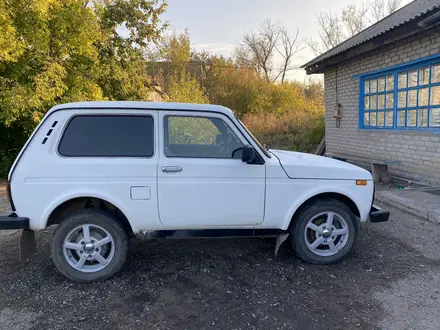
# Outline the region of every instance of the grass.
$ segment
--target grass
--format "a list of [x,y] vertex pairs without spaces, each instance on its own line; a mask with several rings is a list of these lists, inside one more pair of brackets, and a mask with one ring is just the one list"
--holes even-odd
[[303,152],[314,152],[324,135],[325,128],[324,115],[319,113],[315,114],[305,113],[289,113],[278,116],[272,113],[267,114],[255,115],[247,115],[244,119],[244,123],[257,138],[262,143],[273,149],[281,149],[298,151]]

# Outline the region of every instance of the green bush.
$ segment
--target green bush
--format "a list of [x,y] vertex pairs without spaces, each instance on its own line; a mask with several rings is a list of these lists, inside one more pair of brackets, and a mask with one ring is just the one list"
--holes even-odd
[[279,116],[272,114],[247,115],[244,119],[245,124],[260,142],[273,149],[280,149],[304,152],[314,152],[315,148],[319,144],[325,133],[325,124],[324,115],[321,111],[317,113],[309,112],[305,114],[292,111]]
[[7,178],[9,170],[16,157],[30,134],[18,126],[6,127],[0,124],[0,178]]
[[180,71],[176,71],[170,78],[168,89],[169,100],[173,102],[192,103],[209,103],[209,99],[204,93],[203,89],[196,78],[192,77],[190,73],[185,69]]

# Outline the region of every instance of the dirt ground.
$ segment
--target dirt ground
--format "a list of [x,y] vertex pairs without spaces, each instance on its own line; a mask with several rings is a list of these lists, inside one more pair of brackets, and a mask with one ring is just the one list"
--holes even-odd
[[245,239],[133,241],[127,261],[121,273],[107,282],[91,284],[78,284],[70,282],[58,274],[51,261],[49,247],[52,229],[37,234],[38,252],[31,260],[18,261],[18,232],[3,232],[0,238],[0,329],[236,329],[437,329],[440,322],[439,306],[440,302],[440,226],[424,222],[392,208],[392,218],[388,224],[362,224],[355,253],[343,263],[330,266],[317,266],[306,264],[297,258],[288,244],[283,245],[278,256],[274,257],[274,239]]
[[7,183],[4,181],[0,179],[0,214],[5,213],[9,208],[10,207],[6,197]]

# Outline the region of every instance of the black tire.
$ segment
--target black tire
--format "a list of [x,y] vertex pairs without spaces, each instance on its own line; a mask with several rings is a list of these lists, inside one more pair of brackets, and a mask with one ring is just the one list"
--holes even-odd
[[[70,215],[65,218],[56,229],[52,240],[51,247],[52,258],[55,265],[59,272],[69,279],[78,282],[96,282],[105,280],[115,275],[120,270],[124,263],[126,258],[128,247],[128,236],[114,215],[104,210],[93,208],[81,210]],[[110,262],[102,269],[95,272],[83,272],[76,269],[68,263],[64,255],[63,247],[63,243],[66,237],[71,231],[77,227],[86,224],[97,225],[106,230],[112,236],[114,245],[114,255]]]
[[[351,253],[357,239],[358,231],[358,221],[349,207],[340,201],[331,199],[318,199],[311,202],[302,209],[299,214],[294,217],[290,231],[291,241],[293,248],[299,257],[305,261],[314,264],[331,264],[339,262],[345,258]],[[348,230],[348,237],[344,246],[335,254],[327,256],[318,255],[310,250],[306,243],[305,233],[308,222],[317,215],[324,212],[333,212],[341,216],[347,224]]]

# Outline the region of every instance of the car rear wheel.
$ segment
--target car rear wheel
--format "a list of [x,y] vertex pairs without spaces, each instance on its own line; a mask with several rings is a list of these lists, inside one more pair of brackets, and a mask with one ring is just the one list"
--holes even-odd
[[128,248],[128,237],[124,230],[119,224],[117,218],[110,213],[99,209],[90,208],[82,210],[71,215],[64,219],[55,231],[52,243],[52,256],[54,264],[63,275],[72,280],[82,282],[90,282],[101,281],[109,278],[118,272],[123,265],[125,261]]
[[356,241],[358,229],[358,223],[355,216],[348,206],[337,200],[327,199],[313,201],[295,217],[294,222],[291,228],[291,239],[292,245],[299,257],[308,262],[318,264],[330,264],[338,262],[342,260],[350,254]]

